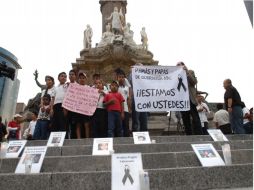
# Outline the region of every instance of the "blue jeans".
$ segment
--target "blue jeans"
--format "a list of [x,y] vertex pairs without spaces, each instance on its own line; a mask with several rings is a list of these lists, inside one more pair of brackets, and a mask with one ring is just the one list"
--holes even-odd
[[123,131],[122,126],[121,113],[116,111],[108,111],[108,137],[112,137],[116,136],[114,134],[115,129],[116,129],[117,137],[123,137]]
[[132,109],[133,107],[132,112],[132,131],[145,131],[149,130],[147,128],[147,124],[148,116],[147,112],[138,112],[135,110],[135,106],[134,97],[132,100]]
[[37,123],[36,124],[34,133],[33,138],[37,140],[47,140],[49,134],[48,130],[50,122],[49,120],[37,120]]
[[244,134],[246,133],[243,127],[243,114],[241,106],[234,106],[232,107],[232,111],[233,112],[229,113],[230,118],[230,122],[232,130],[235,134]]
[[244,124],[243,123],[243,127],[245,130],[246,134],[252,134],[253,132],[253,123],[249,122]]

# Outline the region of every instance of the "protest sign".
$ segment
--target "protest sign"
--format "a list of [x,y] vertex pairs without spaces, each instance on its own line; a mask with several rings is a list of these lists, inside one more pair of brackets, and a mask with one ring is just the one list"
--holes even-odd
[[150,112],[173,111],[186,111],[190,109],[189,96],[188,84],[186,76],[186,71],[183,70],[183,68],[175,66],[136,66],[132,68],[132,73],[133,89],[135,104],[136,111],[143,112]]
[[96,109],[99,97],[98,89],[90,87],[86,85],[80,85],[76,83],[70,83],[64,99],[63,102],[62,107],[63,107],[70,111],[86,115],[91,116],[93,115]]
[[19,140],[17,141],[9,141],[9,145],[7,149],[6,156],[6,158],[15,158],[19,156],[25,145],[27,141],[25,140]]
[[48,146],[63,146],[64,141],[66,134],[66,132],[51,132],[50,135],[47,145]]
[[135,144],[150,144],[151,142],[149,134],[149,132],[133,132],[134,145]]
[[196,154],[202,165],[203,166],[221,166],[225,165],[225,164],[218,153],[215,149],[212,144],[193,144],[191,145],[193,149]]
[[111,163],[112,171],[111,173],[112,177],[111,176],[112,183],[111,181],[112,190],[140,190],[140,172],[143,171],[143,167],[142,162],[141,153],[131,153],[129,154],[112,154],[112,158]]
[[22,155],[16,168],[15,173],[39,173],[45,156],[47,149],[47,147],[45,146],[32,146],[30,147],[25,147],[24,153]]
[[225,136],[220,129],[210,129],[208,130],[207,130],[209,134],[212,138],[214,141],[228,141],[228,140]]
[[113,150],[113,138],[95,138],[93,142],[93,151],[92,155],[110,155],[110,154]]

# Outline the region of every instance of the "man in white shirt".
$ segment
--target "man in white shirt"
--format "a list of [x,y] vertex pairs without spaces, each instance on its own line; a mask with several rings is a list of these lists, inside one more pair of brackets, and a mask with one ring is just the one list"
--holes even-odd
[[125,101],[124,102],[124,118],[122,122],[123,129],[124,135],[124,137],[128,137],[130,136],[129,123],[129,117],[130,99],[130,90],[128,86],[126,85],[125,80],[126,77],[124,71],[120,70],[119,71],[117,74],[117,78],[119,85],[118,92],[121,93]]
[[232,134],[232,131],[230,125],[229,117],[229,113],[225,110],[223,109],[223,105],[222,103],[218,103],[217,106],[218,111],[214,114],[214,117],[213,121],[217,129],[219,129],[225,134]]
[[203,134],[205,135],[209,135],[207,131],[208,127],[208,122],[207,115],[205,114],[210,113],[210,111],[206,103],[203,102],[204,97],[200,95],[198,95],[197,98],[198,105],[196,106],[199,116],[202,128]]
[[243,109],[242,107],[243,115],[243,127],[245,130],[247,134],[249,134],[253,133],[252,130],[253,132],[253,127],[251,121],[251,117],[250,110],[246,107],[244,102],[242,102],[242,105]]

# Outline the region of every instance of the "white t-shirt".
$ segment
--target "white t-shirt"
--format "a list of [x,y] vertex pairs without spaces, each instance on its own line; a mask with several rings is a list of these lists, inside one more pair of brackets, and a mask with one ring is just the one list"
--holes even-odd
[[50,120],[50,115],[47,111],[46,113],[46,109],[49,108],[49,105],[45,106],[43,106],[45,109],[44,113],[43,111],[42,113],[42,108],[40,108],[38,116],[38,119],[43,120]]
[[[204,127],[204,122],[208,122],[207,118],[206,113],[209,113],[210,111],[206,103],[202,102],[199,104],[198,104],[196,108],[198,109],[196,110],[202,109],[204,110],[200,112],[198,112],[200,119],[202,127]],[[203,109],[204,107],[206,109]]]
[[125,85],[130,88],[131,86],[131,85],[127,78],[125,78]]
[[217,125],[220,126],[225,125],[230,123],[229,119],[229,115],[227,111],[223,109],[219,110],[215,113],[213,121],[219,124]]
[[[97,104],[97,108],[105,109],[105,105],[104,107],[103,102],[105,96],[101,93],[100,92],[99,99]],[[107,90],[103,90],[103,91],[106,95],[108,92]],[[104,89],[105,89],[105,88],[104,87]]]
[[60,103],[62,103],[64,99],[66,91],[67,91],[67,85],[64,84],[60,85],[60,84],[56,87],[55,88],[55,93],[56,91],[55,96],[54,105]]
[[[52,88],[48,89],[47,94],[48,94],[52,97],[50,98],[55,97],[56,93],[56,90],[54,85]],[[43,97],[46,91],[46,90],[45,88],[42,92],[41,97]]]
[[120,93],[121,93],[125,101],[124,102],[124,112],[129,112],[128,108],[127,99],[128,97],[129,99],[129,87],[127,86],[119,86],[118,91]]
[[35,126],[37,122],[37,120],[35,121],[31,120],[33,121],[30,121],[28,129],[29,128],[30,129],[29,132],[29,134],[33,136],[35,128]]
[[[250,114],[250,112],[248,108],[246,107],[245,107],[242,109],[243,115],[244,118],[245,114]],[[245,124],[249,122],[249,120],[247,119],[243,119],[243,124]]]

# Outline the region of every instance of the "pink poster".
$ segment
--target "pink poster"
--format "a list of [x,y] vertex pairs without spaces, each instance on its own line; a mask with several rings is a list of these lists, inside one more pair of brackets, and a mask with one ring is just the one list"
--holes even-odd
[[98,89],[87,86],[83,86],[76,83],[70,83],[63,102],[62,106],[68,110],[82,114],[86,115],[91,116],[93,115],[96,109],[99,97]]

